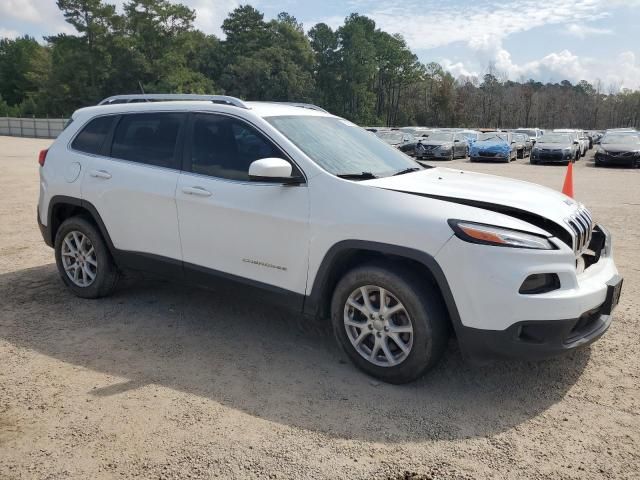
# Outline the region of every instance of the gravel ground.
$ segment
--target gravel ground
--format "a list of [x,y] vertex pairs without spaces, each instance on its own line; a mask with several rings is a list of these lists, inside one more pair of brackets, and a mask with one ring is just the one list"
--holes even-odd
[[[640,478],[639,244],[640,170],[594,169],[591,155],[575,165],[575,193],[614,234],[616,260],[626,285],[610,332],[592,346],[559,359],[537,363],[507,362],[476,368],[465,363],[453,341],[442,363],[422,380],[406,386],[391,386],[374,381],[357,371],[339,351],[325,325],[306,325],[290,314],[233,293],[201,291],[140,276],[128,277],[113,297],[97,301],[75,299],[57,277],[52,250],[43,243],[34,218],[38,189],[36,153],[49,141],[0,137],[0,456],[0,479],[206,478],[419,479],[502,478]],[[552,166],[532,166],[521,160],[509,165],[473,164],[459,160],[449,165],[528,180],[560,189],[565,168]]]

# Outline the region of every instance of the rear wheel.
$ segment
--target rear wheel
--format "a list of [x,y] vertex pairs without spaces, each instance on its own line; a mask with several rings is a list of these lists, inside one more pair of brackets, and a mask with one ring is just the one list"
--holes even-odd
[[351,360],[363,371],[386,382],[399,384],[415,380],[436,364],[444,352],[448,338],[448,323],[442,301],[432,285],[409,270],[380,264],[368,264],[351,270],[339,282],[334,291],[331,308],[333,329],[338,341]]
[[76,295],[83,298],[97,298],[109,295],[115,287],[118,277],[118,272],[104,240],[95,226],[85,218],[79,217],[74,217],[64,221],[57,231],[54,245],[57,268],[62,279],[66,286]]

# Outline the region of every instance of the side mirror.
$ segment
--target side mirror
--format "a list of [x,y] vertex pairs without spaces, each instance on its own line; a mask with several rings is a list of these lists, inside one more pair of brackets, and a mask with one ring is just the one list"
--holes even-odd
[[454,143],[458,143],[461,141],[459,139],[455,139],[454,142]]
[[280,158],[265,158],[254,161],[250,164],[249,171],[249,179],[253,181],[288,184],[297,184],[305,182],[302,177],[292,177],[292,167],[290,163]]

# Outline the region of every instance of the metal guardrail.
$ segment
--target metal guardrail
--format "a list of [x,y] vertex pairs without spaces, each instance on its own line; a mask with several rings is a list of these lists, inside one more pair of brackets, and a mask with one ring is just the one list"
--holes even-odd
[[61,118],[56,119],[42,118],[24,118],[0,117],[0,136],[11,136],[35,138],[56,138],[62,131],[68,120]]

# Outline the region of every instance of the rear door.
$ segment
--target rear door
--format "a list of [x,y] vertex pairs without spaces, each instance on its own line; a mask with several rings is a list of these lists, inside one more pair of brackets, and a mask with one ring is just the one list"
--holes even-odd
[[[309,229],[309,199],[307,185],[288,185],[250,181],[248,177],[249,164],[261,158],[278,157],[292,162],[267,136],[245,121],[236,117],[211,113],[193,113],[186,141],[184,171],[180,177],[176,194],[185,269],[194,275],[198,272],[214,277],[225,274],[303,294],[305,290],[308,261]],[[302,174],[293,163],[294,174]]]
[[140,253],[180,261],[181,255],[175,195],[179,174],[180,160],[179,147],[185,124],[186,114],[173,112],[126,113],[120,116],[100,155],[92,156],[89,167],[85,172],[83,180],[83,199],[91,203],[98,211],[115,247],[123,253]]

